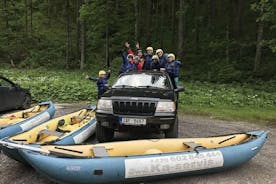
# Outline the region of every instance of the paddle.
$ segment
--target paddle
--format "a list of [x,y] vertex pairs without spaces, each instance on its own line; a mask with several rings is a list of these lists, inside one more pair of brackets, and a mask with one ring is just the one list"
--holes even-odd
[[46,150],[39,148],[31,146],[18,144],[4,141],[0,140],[0,144],[4,145],[2,146],[12,147],[10,148],[24,149],[28,150],[42,153],[48,155],[50,154],[50,151],[48,150]]
[[[13,143],[0,140],[0,144],[4,146],[10,147],[11,148],[22,149],[36,152],[41,153],[45,155],[50,155],[52,153],[58,156],[73,157],[78,157],[80,156],[75,156],[68,153],[61,153],[53,151],[51,151],[43,149],[36,147],[25,145],[17,144]],[[76,151],[76,150],[64,149],[67,151],[77,152]],[[55,147],[56,149],[59,147]]]

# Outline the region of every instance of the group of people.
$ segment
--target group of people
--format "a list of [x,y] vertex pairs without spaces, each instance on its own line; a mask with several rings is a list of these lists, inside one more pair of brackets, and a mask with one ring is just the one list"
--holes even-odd
[[[175,55],[172,53],[168,54],[164,53],[162,49],[157,49],[154,55],[154,49],[150,46],[146,48],[146,53],[144,53],[140,47],[139,43],[136,43],[136,53],[132,50],[129,43],[125,41],[125,45],[127,52],[121,50],[120,52],[122,59],[122,65],[120,69],[119,74],[136,70],[140,71],[145,70],[157,70],[166,71],[169,75],[173,84],[174,88],[178,87],[179,74],[179,70],[181,63],[180,61],[176,60]],[[97,83],[98,91],[98,99],[105,92],[108,81],[111,71],[106,72],[102,70],[99,73],[99,78],[89,77],[87,76],[86,78],[94,81]]]
[[136,44],[136,53],[131,49],[130,44],[126,41],[125,46],[128,52],[120,51],[120,52],[122,59],[122,65],[119,74],[135,70],[141,71],[142,70],[164,70],[168,73],[175,88],[177,88],[178,84],[179,76],[179,70],[181,63],[180,61],[176,60],[175,55],[172,53],[168,54],[164,53],[162,49],[157,49],[154,56],[154,52],[153,47],[147,47],[146,49],[146,53],[142,53],[144,52],[140,49],[139,43]]

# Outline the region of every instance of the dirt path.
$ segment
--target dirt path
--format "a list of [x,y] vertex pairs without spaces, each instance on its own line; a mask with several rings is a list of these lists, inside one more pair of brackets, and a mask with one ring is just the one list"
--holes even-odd
[[[260,153],[249,162],[235,169],[213,174],[199,175],[184,177],[172,178],[165,180],[150,182],[144,182],[150,184],[182,184],[186,183],[193,184],[204,184],[223,183],[228,184],[245,183],[250,184],[261,183],[259,184],[267,183],[276,184],[276,126],[272,127],[262,126],[243,122],[218,120],[207,117],[198,117],[185,115],[179,118],[180,126],[180,137],[203,137],[215,135],[228,134],[253,130],[260,129],[270,130],[270,133],[267,141]],[[11,159],[0,153],[0,184],[11,184],[9,183],[18,184],[51,184],[52,182],[40,175],[31,168],[23,165]],[[76,110],[85,106],[81,105],[56,105],[57,110],[56,117]],[[124,140],[128,139],[128,135],[117,134],[115,139]],[[88,142],[96,142],[93,136]],[[274,122],[275,126],[276,122]]]

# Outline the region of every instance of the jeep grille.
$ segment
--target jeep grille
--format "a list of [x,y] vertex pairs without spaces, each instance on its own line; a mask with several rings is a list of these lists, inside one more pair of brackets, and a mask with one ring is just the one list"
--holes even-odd
[[156,102],[142,101],[136,101],[118,100],[113,100],[113,110],[114,114],[127,115],[134,115],[149,116],[153,116],[155,112],[156,108]]

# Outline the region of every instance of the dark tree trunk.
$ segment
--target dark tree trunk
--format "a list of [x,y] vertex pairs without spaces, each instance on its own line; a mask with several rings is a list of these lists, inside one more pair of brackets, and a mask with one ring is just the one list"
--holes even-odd
[[76,51],[75,56],[76,54],[76,60],[79,65],[80,59],[80,51],[79,47],[80,43],[80,27],[79,29],[80,25],[79,16],[80,5],[80,1],[78,0],[76,0]]
[[[231,8],[229,8],[229,6],[231,7],[231,1],[230,4],[226,5],[223,9],[225,13],[225,23],[226,21],[225,30],[225,43],[226,41],[225,48],[225,59],[228,64],[230,61],[230,39],[231,29],[231,25],[233,22],[233,14],[232,14],[233,12]],[[220,7],[222,7],[221,5]]]
[[147,0],[146,3],[146,17],[145,24],[146,30],[147,28],[145,35],[146,33],[146,44],[148,47],[151,43],[152,45],[152,36],[151,32],[152,28],[151,24],[153,23],[151,22],[152,16],[152,0]]
[[69,9],[70,3],[69,5],[69,0],[66,0],[66,30],[67,34],[66,39],[66,66],[67,70],[69,68],[69,64],[70,50],[70,26],[69,28],[70,20],[70,14]]
[[209,15],[208,20],[209,18],[208,22],[209,34],[212,34],[212,32],[214,29],[214,21],[215,17],[216,5],[216,1],[214,0],[209,0]]
[[243,26],[242,28],[243,22],[243,0],[238,0],[238,7],[236,8],[238,8],[237,12],[238,10],[237,20],[236,25],[237,23],[237,35],[238,45],[239,43],[238,47],[239,51],[238,49],[238,59],[240,62],[242,55],[242,46],[241,46],[243,34]]
[[199,4],[199,0],[195,0],[195,49],[197,54],[199,50],[199,16],[198,14],[199,10],[198,12]]
[[142,42],[144,46],[145,39],[145,35],[144,32],[145,34],[144,25],[144,21],[143,17],[145,8],[144,5],[145,7],[145,3],[142,2],[144,1],[139,1],[137,0],[139,13],[138,14],[138,40],[136,41]]
[[105,45],[106,43],[105,51],[106,59],[106,63],[107,67],[110,67],[109,56],[109,17],[108,15],[109,11],[108,0],[106,0],[106,26],[105,35],[106,33],[105,37],[106,37],[105,43],[106,41]]
[[228,22],[227,22],[225,34],[226,38],[226,48],[225,52],[226,58],[226,62],[229,63],[229,26]]
[[242,26],[243,10],[243,0],[232,0],[232,10],[233,8],[232,17],[233,31],[233,35],[236,40],[240,40],[240,39],[242,32]]
[[4,12],[5,22],[5,26],[6,30],[7,30],[9,26],[8,15],[8,11],[7,0],[4,0]]
[[52,0],[47,0],[47,7],[48,21],[48,26],[51,27],[51,6],[50,1]]
[[135,31],[134,29],[135,35],[135,41],[138,41],[138,4],[137,6],[138,2],[137,1],[139,0],[135,0],[134,2],[134,6],[135,20]]
[[258,22],[257,35],[257,39],[256,50],[255,59],[254,72],[257,72],[259,69],[261,65],[262,48],[262,42],[261,44],[263,37],[263,35],[264,23],[261,21]]
[[30,0],[30,31],[32,35],[33,29],[33,5],[32,0]]
[[152,21],[153,23],[152,27],[153,26],[154,26],[153,29],[154,34],[152,35],[153,39],[153,42],[155,42],[159,44],[160,44],[158,39],[158,35],[159,31],[155,31],[155,30],[159,30],[159,20],[161,20],[157,17],[161,16],[159,14],[159,10],[158,1],[155,2],[155,1],[152,2],[154,14],[153,17],[154,21]]
[[13,57],[8,51],[7,54],[9,57],[11,66],[15,68],[17,66],[15,66]]
[[28,0],[24,0],[25,8],[25,32],[28,33]]
[[105,48],[106,52],[106,63],[107,67],[110,67],[109,56],[109,27],[107,24],[106,29],[106,50]]
[[161,1],[161,6],[160,4],[161,8],[160,6],[161,10],[161,15],[160,30],[160,37],[159,37],[161,48],[162,48],[164,47],[163,42],[164,38],[163,34],[164,36],[163,31],[164,33],[164,21],[165,17],[164,16],[165,6],[165,2],[163,1]]
[[[171,3],[171,12],[172,10],[171,15],[171,32],[172,34],[171,45],[175,45],[175,40],[176,36],[174,35],[176,35],[175,22],[176,17],[175,16],[176,12],[175,11],[175,1],[173,0]],[[176,47],[172,48],[175,49],[175,48]]]
[[242,28],[243,22],[243,18],[242,20],[243,16],[243,0],[238,0],[237,11],[238,11],[237,20],[237,39],[240,40],[241,40],[242,35],[243,31],[243,26]]
[[178,29],[178,50],[177,55],[179,59],[182,59],[184,55],[184,22],[185,18],[184,5],[185,1],[183,0],[179,0],[179,12]]
[[86,55],[86,24],[84,20],[81,23],[81,56],[80,65],[80,69],[83,69],[85,65]]

